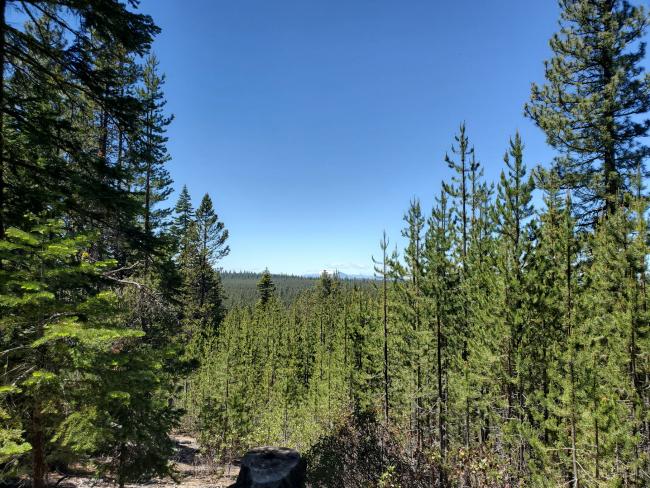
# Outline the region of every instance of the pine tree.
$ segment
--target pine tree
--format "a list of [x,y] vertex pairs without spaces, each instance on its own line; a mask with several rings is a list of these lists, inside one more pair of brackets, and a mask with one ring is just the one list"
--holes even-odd
[[198,250],[199,254],[199,303],[201,307],[205,300],[208,290],[207,281],[213,271],[212,267],[216,262],[229,254],[230,248],[225,244],[228,238],[228,232],[225,228],[223,222],[219,221],[218,217],[213,208],[212,201],[208,194],[205,194],[195,214],[199,242],[199,246]]
[[183,185],[181,192],[174,208],[174,216],[171,229],[171,232],[176,244],[179,253],[183,252],[181,245],[183,238],[187,235],[190,226],[194,220],[194,211],[190,195],[186,185]]
[[458,274],[450,255],[452,249],[454,232],[451,210],[448,206],[448,197],[443,188],[429,219],[425,242],[426,265],[424,287],[426,295],[432,302],[432,309],[434,328],[432,334],[435,338],[435,370],[436,374],[438,445],[440,461],[439,486],[447,486],[447,469],[446,462],[449,443],[448,404],[449,370],[453,353],[450,349],[456,345],[458,340],[453,333],[453,318],[457,312],[456,308],[458,304],[453,297],[457,294]]
[[648,299],[647,282],[648,270],[646,258],[649,253],[647,236],[648,232],[648,223],[646,217],[648,204],[644,194],[644,187],[639,168],[636,184],[636,196],[631,207],[631,242],[628,248],[628,285],[630,289],[629,367],[629,374],[637,395],[632,406],[632,415],[636,423],[633,434],[638,437],[638,444],[634,454],[635,470],[634,475],[638,481],[641,477],[641,473],[647,471],[650,461],[650,375],[649,371],[650,363],[648,355],[650,351],[650,316],[648,312]]
[[[126,284],[115,291],[114,309],[106,311],[105,320],[144,336],[138,341],[120,341],[112,346],[109,353],[100,350],[83,363],[83,372],[94,387],[75,389],[69,393],[70,412],[65,418],[59,439],[76,454],[97,456],[95,463],[99,475],[112,479],[120,486],[155,476],[164,477],[174,474],[168,461],[173,452],[174,444],[168,434],[178,426],[180,411],[172,400],[175,386],[180,376],[188,373],[188,365],[182,361],[183,351],[175,339],[177,321],[172,307],[160,301],[160,295],[147,280],[142,285]],[[119,276],[113,271],[109,276]]]
[[207,263],[214,263],[229,254],[229,247],[225,244],[228,238],[228,232],[225,228],[224,224],[219,220],[217,215],[214,210],[211,198],[206,193],[195,213],[195,217],[198,227],[201,244],[201,251]]
[[271,275],[267,268],[262,274],[260,279],[257,284],[257,287],[259,295],[259,300],[262,305],[266,305],[269,301],[275,294],[276,290],[275,284],[273,283]]
[[530,102],[526,106],[526,113],[546,134],[548,143],[562,154],[556,162],[564,187],[572,190],[577,199],[578,211],[583,222],[593,224],[602,210],[611,213],[632,189],[638,161],[647,156],[647,148],[642,141],[650,127],[650,120],[642,118],[650,108],[649,78],[643,76],[642,60],[645,54],[645,44],[642,40],[648,21],[646,10],[623,0],[561,0],[561,30],[549,42],[555,56],[545,64],[546,84],[541,87],[533,83]]
[[[219,271],[214,267],[218,261],[229,253],[229,248],[225,243],[228,237],[228,233],[223,223],[219,221],[214,211],[210,197],[206,194],[195,213],[196,219],[190,223],[184,235],[180,237],[179,247],[180,253],[177,258],[182,282],[181,291],[183,307],[182,319],[187,337],[201,340],[216,332],[225,315],[224,292]],[[187,204],[189,200],[183,201],[184,211],[189,212]],[[183,216],[179,213],[178,222],[182,223]]]
[[470,172],[473,166],[469,160],[473,155],[474,149],[470,147],[469,140],[466,134],[466,125],[462,123],[459,129],[459,134],[454,137],[457,145],[451,148],[452,153],[458,157],[458,161],[454,161],[447,153],[445,156],[445,162],[455,173],[450,184],[443,183],[443,187],[448,194],[453,198],[458,200],[459,205],[456,211],[460,225],[461,239],[460,244],[461,262],[464,272],[467,272],[467,257],[470,233],[470,216],[468,210],[468,204],[470,206],[471,196],[469,184]]
[[[576,362],[580,338],[576,330],[575,301],[579,291],[577,277],[581,272],[578,267],[582,244],[576,235],[570,195],[560,192],[561,178],[555,172],[538,170],[536,187],[543,189],[546,208],[534,228],[536,244],[531,257],[531,267],[527,276],[527,292],[530,297],[533,312],[529,340],[536,348],[537,359],[530,358],[531,362],[539,361],[541,368],[541,391],[534,392],[529,406],[533,418],[540,426],[537,438],[529,437],[533,450],[532,479],[540,483],[548,480],[576,487],[582,485],[581,452],[578,448],[578,417],[582,409],[579,369]],[[556,465],[558,470],[548,469]]]
[[[506,376],[507,408],[505,419],[512,431],[520,431],[519,439],[526,438],[521,433],[524,424],[527,420],[526,413],[525,398],[530,397],[525,390],[528,379],[523,377],[527,368],[524,356],[533,352],[537,346],[534,342],[529,345],[534,349],[525,351],[526,324],[528,316],[525,306],[527,297],[525,295],[525,272],[528,265],[526,259],[531,247],[530,236],[527,230],[527,222],[533,214],[532,202],[533,180],[526,175],[526,167],[523,162],[523,144],[520,137],[517,133],[504,157],[507,173],[501,172],[495,211],[500,239],[498,262],[500,274],[504,285],[502,311],[507,337],[507,347],[505,372]],[[511,458],[512,463],[516,459],[516,469],[520,476],[525,468],[524,461],[525,446],[522,441],[517,448],[518,452],[516,458]]]
[[224,293],[219,273],[213,268],[206,251],[211,243],[206,244],[201,235],[199,226],[196,222],[192,222],[181,242],[182,251],[178,258],[178,263],[182,282],[181,289],[182,317],[184,332],[188,338],[199,341],[216,331],[225,314],[225,308],[223,303]]
[[629,482],[642,485],[639,475],[640,459],[638,452],[640,428],[637,409],[640,404],[638,385],[631,373],[635,360],[635,343],[639,336],[635,291],[639,277],[636,259],[632,256],[631,236],[635,223],[632,215],[624,209],[619,209],[616,213],[600,223],[590,242],[591,260],[584,276],[585,288],[580,296],[580,319],[578,326],[581,348],[577,355],[577,362],[584,390],[584,403],[579,425],[585,456],[581,465],[597,483],[618,484]]
[[[43,486],[48,462],[72,463],[95,455],[99,475],[114,476],[119,484],[169,472],[168,458],[172,447],[168,434],[179,418],[170,396],[179,375],[188,372],[177,336],[176,297],[169,280],[176,272],[163,230],[167,214],[162,204],[169,192],[169,177],[163,165],[167,162],[163,86],[152,57],[141,72],[133,60],[144,58],[158,29],[149,17],[129,11],[138,2],[0,1],[0,7],[0,209],[0,284],[3,357],[6,366],[1,393],[0,461],[4,468],[32,469],[32,486]],[[205,303],[219,303],[223,295],[217,273],[213,272]],[[17,7],[28,20],[22,28],[6,22],[5,11]],[[138,272],[137,260],[145,255],[145,276]],[[213,306],[210,311],[218,322],[224,310]],[[156,270],[148,265],[156,257]]]
[[[25,29],[8,24],[5,18],[6,10],[18,4],[12,0],[0,1],[0,64],[2,68],[0,82],[0,168],[0,238],[8,226],[21,224],[24,206],[12,204],[22,196],[24,188],[37,187],[39,191],[36,200],[49,203],[78,217],[101,222],[111,213],[121,217],[119,225],[128,226],[128,215],[136,209],[124,189],[113,183],[121,178],[120,168],[107,162],[99,151],[84,151],[82,137],[89,132],[79,133],[71,120],[89,105],[102,105],[106,112],[126,126],[134,121],[140,107],[134,97],[120,89],[124,80],[122,71],[116,66],[99,68],[94,55],[96,46],[108,46],[138,55],[144,54],[158,30],[149,16],[131,12],[123,3],[112,0],[103,3],[100,9],[90,1],[75,2],[30,0],[19,4],[29,21]],[[64,38],[52,39],[52,33],[66,25],[70,30]],[[64,20],[68,16],[79,20],[76,28]],[[47,157],[33,158],[33,151],[47,152]],[[34,92],[39,93],[34,102],[29,101]],[[51,99],[53,104],[40,103]],[[113,87],[108,94],[105,87]],[[44,91],[50,92],[43,99]]]
[[352,300],[351,327],[349,328],[350,350],[351,360],[349,364],[350,390],[353,411],[359,418],[374,413],[375,392],[376,392],[375,372],[372,343],[373,333],[373,323],[371,319],[371,312],[372,308],[367,295],[362,292],[359,286],[355,284],[350,293]]
[[[461,123],[459,130],[459,134],[455,136],[456,146],[452,145],[452,153],[456,155],[458,160],[453,160],[449,155],[445,155],[445,162],[455,173],[452,177],[451,184],[443,183],[443,189],[453,200],[452,208],[456,218],[459,222],[459,234],[454,245],[455,250],[462,273],[461,301],[462,307],[459,336],[463,338],[461,358],[464,363],[469,360],[469,339],[471,332],[470,310],[466,283],[470,275],[468,255],[471,235],[471,218],[473,197],[470,186],[470,176],[473,166],[473,156],[474,150],[470,145],[466,132],[465,124]],[[469,448],[471,435],[470,419],[471,415],[471,402],[469,388],[469,369],[466,364],[462,369],[464,373],[464,388],[459,384],[454,384],[462,390],[460,396],[464,397],[464,431],[463,435],[465,446]]]
[[492,200],[493,186],[485,181],[483,169],[473,150],[469,169],[470,235],[467,259],[469,272],[461,288],[467,298],[466,306],[470,325],[468,339],[465,381],[466,424],[469,439],[476,438],[478,445],[487,443],[497,419],[498,403],[496,394],[491,394],[498,384],[498,366],[494,358],[494,352],[500,349],[499,339],[503,334],[494,318],[497,310],[501,308],[497,295],[490,290],[498,279],[494,264],[495,258],[495,231]]
[[418,450],[422,450],[424,439],[424,431],[423,418],[424,412],[423,401],[423,376],[421,359],[427,347],[428,335],[424,327],[424,316],[422,286],[424,267],[424,238],[425,220],[422,214],[419,200],[413,199],[403,219],[406,225],[401,234],[407,239],[407,245],[404,252],[404,265],[394,263],[398,274],[403,280],[398,288],[398,292],[402,301],[401,306],[402,319],[409,330],[406,337],[411,373],[411,390],[410,395],[413,403],[411,417],[411,432],[414,432],[414,447]]
[[385,231],[384,232],[380,244],[380,248],[382,252],[382,260],[378,262],[373,259],[375,263],[374,271],[381,277],[382,281],[381,289],[382,299],[381,303],[382,308],[381,317],[383,332],[383,342],[382,346],[383,354],[383,406],[384,418],[387,425],[390,420],[390,402],[389,393],[390,387],[389,364],[389,339],[388,316],[389,305],[388,301],[389,257],[387,252],[389,241]]
[[[505,423],[504,435],[506,442],[525,442],[531,453],[526,466],[532,483],[559,483],[564,481],[562,477],[570,468],[570,449],[567,442],[566,409],[573,407],[563,404],[563,382],[565,378],[564,361],[567,357],[565,311],[564,307],[567,237],[562,224],[565,209],[557,186],[557,180],[542,172],[535,172],[539,176],[537,184],[544,192],[545,210],[534,217],[529,226],[533,246],[527,251],[525,271],[522,276],[523,282],[517,297],[524,298],[525,326],[521,339],[521,346],[518,360],[522,366],[523,379],[529,390],[525,391],[527,424]],[[523,480],[526,473],[512,472],[512,476]],[[521,427],[520,432],[524,437],[515,437],[516,427]],[[509,458],[518,453],[510,448]],[[510,382],[510,376],[506,373],[504,380]],[[546,468],[557,465],[557,470]],[[507,422],[506,412],[503,417]]]
[[[171,187],[172,181],[165,165],[171,160],[166,147],[167,138],[165,134],[167,126],[172,122],[173,117],[165,115],[164,110],[166,103],[162,89],[166,78],[158,74],[159,63],[155,55],[149,55],[145,61],[142,77],[142,85],[137,91],[138,98],[143,108],[143,112],[137,128],[130,149],[130,155],[137,172],[136,186],[137,190],[142,196],[142,227],[147,240],[151,242],[161,230],[172,210],[159,207],[160,203],[166,200],[173,191]],[[151,255],[147,252],[144,257],[146,274],[150,264]]]

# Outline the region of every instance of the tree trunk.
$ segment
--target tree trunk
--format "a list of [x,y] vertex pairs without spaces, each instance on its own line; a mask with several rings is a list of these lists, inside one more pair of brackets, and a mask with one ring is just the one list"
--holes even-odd
[[443,389],[442,353],[442,320],[440,316],[440,303],[438,300],[437,323],[437,367],[438,403],[439,444],[440,456],[440,476],[439,483],[441,487],[446,487],[446,481],[445,461],[446,455],[446,431],[444,405],[446,401],[446,395]]
[[[578,469],[576,445],[576,402],[575,381],[574,358],[574,351],[571,343],[572,329],[572,267],[571,258],[572,254],[571,247],[571,234],[567,235],[566,256],[566,267],[565,271],[567,298],[566,310],[568,327],[568,331],[567,335],[569,347],[571,348],[569,361],[570,385],[570,400],[571,404],[570,408],[571,440],[572,466],[572,471],[573,479],[572,484],[573,488],[579,488],[580,484],[579,480]],[[571,198],[569,193],[567,193],[566,202],[566,212],[571,212]]]
[[45,459],[45,438],[43,430],[41,413],[38,401],[33,409],[31,427],[31,437],[30,441],[32,446],[32,488],[46,488],[45,477],[47,473],[47,469]]
[[387,268],[386,264],[387,260],[385,247],[384,246],[383,259],[383,353],[384,359],[383,363],[384,383],[384,413],[386,424],[389,422],[389,376],[388,363],[389,359],[388,352],[388,317],[387,288],[387,281],[386,276]]
[[6,50],[5,41],[5,20],[6,0],[0,0],[0,239],[3,239],[5,234],[5,203],[4,199],[5,179],[4,136],[4,109],[5,103],[4,82]]
[[575,403],[575,387],[574,368],[573,359],[571,359],[570,364],[571,399],[571,442],[572,464],[572,468],[573,480],[572,484],[573,488],[579,488],[580,484],[579,483],[576,449],[576,426]]

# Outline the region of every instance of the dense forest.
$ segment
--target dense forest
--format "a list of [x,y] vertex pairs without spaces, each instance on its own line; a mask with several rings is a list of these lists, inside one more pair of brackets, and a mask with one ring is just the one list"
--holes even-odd
[[[240,307],[246,305],[254,305],[259,298],[259,281],[266,275],[265,271],[261,273],[238,271],[226,271],[220,270],[219,274],[223,285],[224,303],[227,308]],[[292,304],[301,293],[315,287],[318,283],[318,278],[311,275],[302,276],[282,274],[273,274],[269,272],[270,278],[273,283],[276,297],[284,304],[288,306]],[[339,280],[350,284],[355,283],[362,288],[370,288],[374,279],[360,276],[350,277],[337,271],[328,272],[335,275]]]
[[[49,472],[82,465],[120,485],[170,475],[171,431],[195,433],[205,451],[216,460],[231,460],[257,444],[279,444],[297,448],[306,456],[311,487],[456,487],[641,487],[650,485],[650,312],[648,308],[648,201],[646,192],[650,98],[650,77],[643,71],[648,12],[623,0],[561,0],[560,31],[549,40],[553,56],[545,63],[545,83],[533,85],[523,113],[544,132],[557,157],[535,167],[518,132],[505,142],[500,180],[489,182],[464,122],[437,163],[452,170],[453,178],[442,183],[433,208],[424,210],[416,198],[405,209],[400,250],[384,233],[374,254],[376,280],[354,281],[324,272],[320,279],[222,273],[219,261],[229,254],[228,232],[208,194],[195,206],[186,186],[173,200],[166,131],[173,118],[165,109],[164,77],[150,48],[159,29],[133,0],[0,0],[0,329],[2,372],[0,391],[0,476],[8,483],[30,480],[34,488],[46,487]],[[19,12],[25,24],[6,21],[8,11]]]
[[[220,274],[222,280],[225,296],[225,303],[228,308],[245,305],[254,305],[258,298],[258,290],[257,285],[263,274],[264,273],[247,272],[221,271]],[[287,305],[291,304],[301,292],[313,287],[317,281],[315,278],[300,276],[280,274],[273,274],[271,277],[274,284],[277,297]]]

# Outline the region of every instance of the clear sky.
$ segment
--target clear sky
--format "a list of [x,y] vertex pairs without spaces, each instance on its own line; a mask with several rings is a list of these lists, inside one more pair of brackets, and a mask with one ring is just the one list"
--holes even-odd
[[451,175],[442,160],[461,121],[467,121],[468,133],[490,180],[498,178],[509,136],[519,129],[527,146],[525,157],[528,167],[550,161],[553,153],[545,146],[543,134],[523,114],[523,104],[528,98],[531,81],[543,81],[543,62],[550,54],[548,39],[557,28],[558,9],[555,1],[510,0],[418,1],[358,0],[142,0],[141,10],[152,15],[163,31],[153,46],[167,77],[168,108],[176,118],[169,130],[170,168],[177,190],[186,183],[196,204],[207,191],[230,232],[231,254],[221,262],[223,269],[282,272],[300,274],[335,268],[350,274],[372,274],[372,254],[379,255],[378,241],[385,228],[393,243],[401,241],[402,216],[411,198],[419,197],[427,214],[442,179]]

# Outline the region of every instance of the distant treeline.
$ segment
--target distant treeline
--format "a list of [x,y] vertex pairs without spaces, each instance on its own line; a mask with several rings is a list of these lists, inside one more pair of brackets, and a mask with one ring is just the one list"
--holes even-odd
[[[221,276],[225,294],[226,302],[227,306],[252,305],[257,301],[258,297],[257,284],[263,274],[259,273],[242,271],[237,272],[233,271],[222,271]],[[293,302],[299,293],[316,285],[318,279],[294,275],[278,274],[271,275],[276,287],[278,298],[286,304]]]
[[[259,297],[257,286],[259,281],[262,277],[262,273],[243,271],[222,271],[221,275],[225,296],[225,303],[229,307],[255,304]],[[303,276],[283,274],[270,274],[275,285],[277,297],[286,305],[293,303],[301,292],[314,288],[319,280],[318,278]],[[361,286],[369,286],[372,281],[359,279],[349,280],[344,279],[343,281],[353,281]]]

